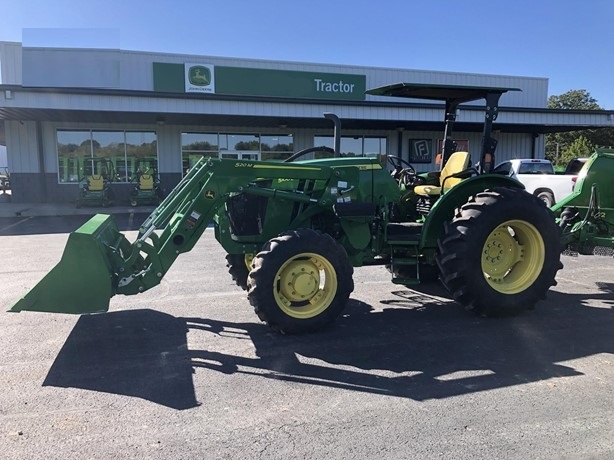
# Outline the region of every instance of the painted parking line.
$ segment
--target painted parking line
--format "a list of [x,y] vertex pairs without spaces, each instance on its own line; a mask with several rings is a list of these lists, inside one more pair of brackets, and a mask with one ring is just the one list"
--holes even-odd
[[19,221],[3,227],[0,227],[0,233],[15,227],[33,218],[33,216],[28,216],[30,217],[25,217],[25,218]]

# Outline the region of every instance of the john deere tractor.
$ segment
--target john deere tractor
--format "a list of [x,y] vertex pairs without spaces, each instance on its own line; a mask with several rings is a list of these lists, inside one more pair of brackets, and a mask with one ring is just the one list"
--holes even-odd
[[[395,156],[345,157],[339,154],[340,122],[332,113],[324,115],[335,122],[335,149],[311,148],[295,154],[284,163],[202,158],[143,223],[135,240],[131,242],[118,229],[111,215],[98,214],[70,235],[62,259],[50,273],[11,309],[74,313],[107,312],[110,298],[115,294],[133,295],[157,286],[180,254],[191,250],[210,223],[214,226],[215,237],[227,253],[229,272],[237,284],[243,288],[258,317],[276,330],[289,334],[318,330],[334,321],[344,308],[353,288],[353,269],[370,264],[389,268],[393,283],[409,286],[439,278],[460,305],[482,315],[510,315],[533,307],[555,283],[562,248],[567,245],[584,252],[597,244],[612,247],[613,199],[607,192],[602,171],[610,176],[612,153],[597,153],[586,165],[576,184],[576,192],[552,211],[543,202],[525,191],[519,181],[492,173],[496,141],[490,137],[500,96],[511,89],[403,84],[372,89],[369,94],[445,101],[445,130],[440,172],[418,175],[412,165]],[[451,135],[458,104],[481,99],[486,101],[482,145],[472,162],[469,152],[456,152]]]

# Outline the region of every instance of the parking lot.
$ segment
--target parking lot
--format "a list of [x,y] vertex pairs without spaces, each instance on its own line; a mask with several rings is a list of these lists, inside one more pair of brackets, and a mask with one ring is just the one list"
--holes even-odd
[[[394,285],[384,267],[355,268],[355,290],[341,318],[326,331],[297,337],[275,334],[257,319],[242,291],[226,272],[224,253],[209,228],[192,252],[180,256],[158,287],[137,296],[114,296],[109,313],[82,317],[28,312],[4,313],[59,260],[69,232],[88,218],[84,215],[57,217],[0,217],[0,242],[3,254],[0,329],[0,457],[10,459],[225,459],[377,459],[434,458],[457,459],[505,459],[612,458],[614,454],[614,263],[613,257],[564,257],[557,284],[535,310],[513,318],[489,319],[471,316],[449,299],[438,283],[411,289]],[[132,240],[145,214],[116,214],[119,226]]]

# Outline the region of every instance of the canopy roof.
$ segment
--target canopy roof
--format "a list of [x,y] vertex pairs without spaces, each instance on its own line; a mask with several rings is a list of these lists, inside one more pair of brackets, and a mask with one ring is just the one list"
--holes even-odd
[[522,91],[517,88],[483,87],[447,85],[441,85],[410,83],[397,83],[368,90],[366,94],[381,96],[399,97],[443,101],[455,101],[457,104],[482,99],[486,99],[489,94],[496,94],[500,95],[509,91]]

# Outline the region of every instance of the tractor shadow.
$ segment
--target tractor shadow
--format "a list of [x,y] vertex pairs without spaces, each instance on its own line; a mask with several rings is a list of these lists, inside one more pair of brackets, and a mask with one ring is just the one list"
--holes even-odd
[[78,320],[55,360],[44,381],[42,386],[69,387],[137,397],[180,410],[197,406],[192,377],[191,359],[187,347],[185,321],[167,314],[147,309],[81,316]]
[[[211,334],[221,334],[228,330],[243,329],[255,345],[258,358],[247,358],[209,351],[191,351],[194,366],[220,370],[226,373],[252,373],[269,378],[421,400],[442,398],[562,377],[583,375],[574,368],[557,363],[605,352],[614,353],[614,312],[612,308],[590,308],[583,304],[585,297],[554,292],[532,312],[512,318],[491,319],[475,317],[463,311],[453,302],[442,302],[415,290],[401,289],[382,301],[385,307],[376,309],[362,302],[351,300],[345,314],[328,331],[302,336],[276,336],[253,324],[231,324],[192,318],[187,319],[188,327],[201,329]],[[614,307],[614,284],[601,285],[602,293],[592,299],[602,299]]]
[[[585,295],[566,294],[550,291],[548,300],[540,303],[537,309],[514,318],[490,319],[475,317],[463,311],[455,303],[440,300],[434,293],[402,288],[392,293],[377,306],[351,299],[343,315],[329,328],[319,333],[294,336],[275,334],[265,324],[229,322],[200,318],[178,318],[151,310],[124,311],[80,318],[45,379],[44,385],[81,388],[138,397],[176,409],[185,409],[198,406],[191,376],[202,368],[229,375],[246,373],[256,379],[270,379],[420,400],[443,398],[557,378],[583,375],[572,367],[559,363],[601,353],[614,353],[614,284],[601,283],[591,299],[606,305],[596,308],[588,305]],[[236,339],[252,341],[256,353],[248,356],[228,351]],[[197,336],[198,342],[213,344],[208,350],[188,350],[186,337],[188,332]]]

